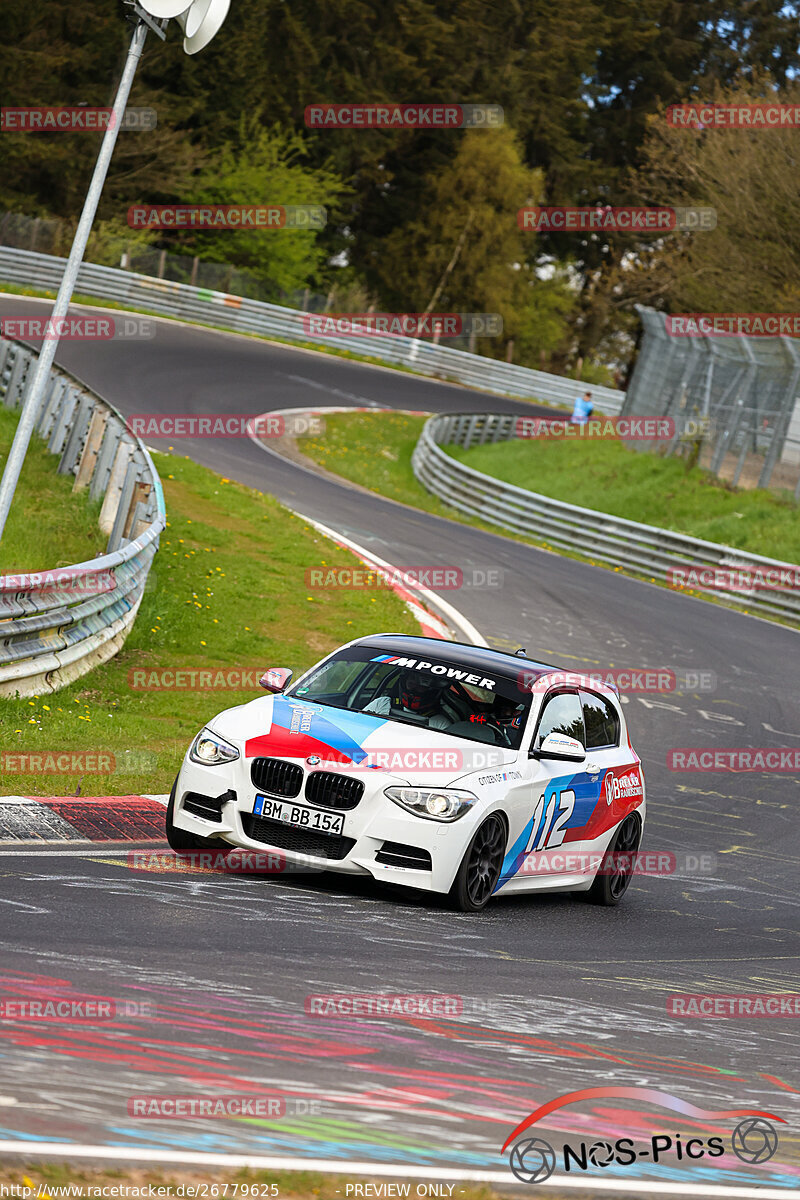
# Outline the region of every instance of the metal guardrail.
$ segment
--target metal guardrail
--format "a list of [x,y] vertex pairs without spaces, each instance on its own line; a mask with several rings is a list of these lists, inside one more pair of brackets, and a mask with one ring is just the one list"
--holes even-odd
[[[445,379],[494,394],[514,396],[572,408],[577,394],[586,390],[585,383],[409,337],[378,335],[332,337],[307,331],[303,318],[319,316],[247,298],[151,277],[116,268],[84,263],[80,268],[76,292],[184,320],[269,337],[333,347],[413,370],[423,375]],[[53,291],[58,289],[66,259],[8,247],[0,247],[0,280]],[[621,411],[625,393],[611,388],[590,384],[596,410],[613,415]]]
[[[36,432],[47,441],[50,452],[59,455],[58,473],[75,476],[74,491],[88,489],[91,499],[101,499],[100,530],[109,535],[106,554],[81,564],[0,576],[0,697],[38,695],[56,690],[113,656],[121,647],[135,619],[166,518],[161,482],[145,445],[128,431],[122,414],[65,371],[53,369],[36,424]],[[32,378],[37,352],[17,342],[0,337],[0,402],[12,409],[23,403]]]
[[[798,566],[556,500],[502,481],[460,463],[440,448],[446,445],[470,446],[516,438],[518,417],[493,414],[437,415],[426,422],[411,459],[417,479],[431,492],[453,508],[554,547],[578,553],[597,562],[620,567],[665,584],[669,570],[690,564],[727,570],[769,571],[779,569],[797,574]],[[796,591],[726,590],[693,588],[733,602],[759,614],[800,624],[800,594]]]

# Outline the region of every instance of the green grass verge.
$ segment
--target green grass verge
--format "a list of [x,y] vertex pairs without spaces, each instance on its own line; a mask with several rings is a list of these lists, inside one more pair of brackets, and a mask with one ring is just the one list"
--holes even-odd
[[[65,689],[33,699],[0,699],[0,743],[8,754],[84,750],[113,755],[115,770],[110,774],[84,775],[2,774],[4,793],[50,795],[73,794],[80,782],[82,795],[168,792],[189,740],[217,712],[264,694],[257,687],[151,690],[152,674],[180,670],[214,671],[213,683],[223,682],[216,673],[237,670],[259,674],[268,665],[288,665],[298,672],[344,641],[383,630],[416,633],[420,629],[403,602],[390,591],[313,590],[306,586],[306,570],[321,566],[352,566],[355,560],[269,497],[223,478],[185,458],[158,454],[155,460],[164,485],[168,522],[137,619],[121,653]],[[66,521],[68,508],[81,506],[72,496],[61,496],[61,519]],[[26,478],[14,503],[27,514],[28,499]],[[56,458],[49,456],[50,470],[55,473]],[[59,559],[68,547],[60,542]]]
[[[792,500],[761,490],[734,491],[699,467],[687,472],[682,462],[632,450],[617,442],[556,442],[541,439],[489,444],[466,451],[459,447],[446,448],[455,459],[486,474],[563,501],[790,562],[800,562],[800,511]],[[426,418],[381,413],[345,414],[326,417],[326,437],[301,441],[301,448],[312,460],[366,488],[434,513],[496,530],[496,526],[471,521],[447,508],[416,481],[409,460]]]
[[[46,442],[34,435],[24,462],[17,490],[0,544],[0,575],[71,565],[91,559],[104,551],[106,539],[99,531],[98,524],[101,502],[89,502],[87,489],[73,497],[74,476],[56,474],[58,459],[47,451]],[[20,414],[0,407],[0,474],[3,470]]]
[[298,448],[318,464],[375,493],[443,516],[454,517],[456,513],[426,490],[416,479],[411,466],[411,455],[427,417],[410,416],[401,413],[378,412],[374,413],[333,414],[325,417],[325,434],[319,437],[303,437],[298,443]]
[[635,451],[616,441],[576,442],[550,442],[538,439],[479,446],[467,451],[455,446],[446,448],[451,456],[476,470],[549,497],[730,546],[752,553],[800,563],[800,511],[792,498],[759,489],[736,490],[716,479],[711,473],[698,467],[688,471],[680,460]]

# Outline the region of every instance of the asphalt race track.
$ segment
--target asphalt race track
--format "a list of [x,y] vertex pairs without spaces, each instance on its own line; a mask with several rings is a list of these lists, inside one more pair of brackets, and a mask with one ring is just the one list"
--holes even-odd
[[[758,1108],[784,1119],[776,1157],[758,1166],[733,1157],[640,1159],[632,1167],[593,1168],[593,1177],[688,1184],[783,1188],[797,1195],[800,1160],[796,1024],[790,1019],[680,1019],[666,1015],[672,993],[797,993],[799,779],[789,774],[688,774],[668,771],[667,752],[674,747],[800,746],[799,639],[790,630],[381,500],[314,475],[244,439],[181,440],[174,449],[281,500],[397,565],[425,564],[502,570],[502,588],[467,587],[446,595],[491,644],[571,667],[647,667],[706,673],[714,689],[629,698],[626,714],[649,784],[645,848],[707,858],[670,876],[636,877],[620,909],[598,910],[577,899],[553,897],[497,901],[481,916],[454,914],[426,900],[335,877],[193,879],[131,872],[126,848],[7,846],[0,851],[1,985],[54,986],[153,1005],[144,1014],[100,1026],[3,1026],[0,1140],[113,1147],[137,1160],[145,1149],[241,1153],[446,1168],[495,1172],[514,1183],[500,1148],[513,1127],[534,1108],[561,1093],[610,1083],[659,1090],[706,1110]],[[160,321],[151,342],[62,343],[58,360],[128,414],[136,412],[241,413],[291,407],[376,406],[429,411],[534,411],[531,406],[312,353]],[[728,1148],[734,1122],[677,1116],[639,1100],[615,1099],[561,1109],[537,1127],[552,1142],[721,1134]],[[126,1113],[129,1096],[209,1092],[283,1094],[301,1101],[285,1119],[137,1120]],[[303,1009],[308,993],[441,993],[464,998],[458,1016],[383,1020],[317,1017]],[[42,304],[2,297],[0,315],[42,313]]]

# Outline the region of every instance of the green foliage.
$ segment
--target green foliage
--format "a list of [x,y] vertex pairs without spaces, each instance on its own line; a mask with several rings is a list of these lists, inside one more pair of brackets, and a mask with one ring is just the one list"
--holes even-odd
[[[514,289],[514,265],[525,255],[525,235],[517,229],[516,214],[521,205],[538,202],[544,186],[541,173],[524,167],[513,133],[507,127],[496,130],[471,130],[461,135],[457,151],[450,164],[426,181],[426,197],[421,209],[386,238],[375,272],[383,294],[391,297],[396,306],[405,303],[422,312],[439,288],[437,308],[442,311],[462,310],[478,312],[503,311]],[[456,260],[449,275],[444,275],[455,254]]]
[[[254,117],[242,121],[236,142],[227,143],[215,152],[209,165],[196,176],[189,199],[193,202],[215,204],[276,205],[312,204],[327,207],[340,203],[344,190],[341,181],[330,170],[306,166],[307,151],[300,135],[277,127],[266,128]],[[287,292],[304,286],[318,275],[325,259],[325,252],[315,231],[288,229],[236,229],[190,235],[184,238],[184,245],[203,258],[229,262],[262,275]]]
[[[653,250],[651,237],[562,234],[518,240],[512,217],[526,172],[532,194],[551,204],[633,203],[644,189],[632,172],[645,172],[653,203],[669,203],[692,191],[692,181],[654,160],[649,122],[664,134],[666,105],[735,86],[791,86],[798,69],[797,3],[774,0],[577,0],[562,6],[539,0],[392,0],[377,7],[362,0],[237,0],[217,39],[198,57],[185,57],[174,26],[164,44],[149,38],[131,102],[159,110],[156,131],[120,134],[102,204],[100,218],[122,222],[131,203],[230,198],[247,202],[278,186],[331,207],[329,224],[319,236],[223,233],[213,240],[166,232],[157,241],[166,250],[183,246],[273,275],[276,286],[330,289],[344,270],[348,289],[364,289],[381,308],[424,309],[449,261],[472,204],[477,223],[447,282],[447,308],[460,311],[501,309],[517,361],[537,361],[544,354],[555,369],[617,361],[631,323],[631,307],[652,282],[630,262],[696,276],[713,293],[705,261],[674,266],[675,242]],[[4,105],[109,103],[129,34],[118,0],[75,6],[64,0],[6,0],[0,60]],[[4,134],[0,208],[76,219],[96,151],[97,134]],[[341,129],[307,129],[303,112],[314,102],[421,101],[500,103],[505,110],[506,132]],[[733,152],[725,189],[758,179],[762,158]],[[779,257],[782,236],[790,236],[794,206],[786,196],[769,250]],[[557,265],[557,282],[543,287],[539,268],[544,257]],[[777,155],[773,177],[795,178],[794,166]],[[677,164],[690,169],[689,137]],[[706,179],[715,186],[722,176],[720,162]],[[749,265],[744,247],[734,247],[737,261]],[[506,344],[477,347],[502,356]],[[650,291],[671,294],[661,278]]]

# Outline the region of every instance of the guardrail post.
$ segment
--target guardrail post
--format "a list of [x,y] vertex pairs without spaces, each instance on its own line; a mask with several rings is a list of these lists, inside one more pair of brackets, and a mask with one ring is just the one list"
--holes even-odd
[[466,429],[464,435],[463,445],[465,449],[469,449],[472,445],[473,441],[473,436],[476,426],[478,418],[473,415],[468,417],[466,424]]
[[55,415],[55,421],[48,445],[49,451],[54,454],[59,454],[63,452],[72,418],[78,405],[78,396],[77,389],[68,385],[61,394],[59,401],[59,407]]
[[16,408],[24,391],[27,373],[30,362],[31,355],[26,351],[18,347],[4,390],[4,403],[7,408]]
[[13,343],[0,336],[0,394],[3,390],[3,381],[6,376],[6,365],[13,356],[15,349]]
[[78,492],[89,485],[94,471],[108,418],[108,413],[96,407],[92,413],[88,431],[79,462],[73,487],[73,492]]
[[118,504],[106,552],[111,553],[119,549],[124,537],[136,484],[139,478],[141,470],[140,464],[132,457],[127,466]]
[[62,474],[72,473],[79,456],[90,423],[92,411],[92,403],[90,398],[82,393],[78,400],[78,410],[67,438],[64,450],[57,469],[57,473]]
[[[110,536],[113,529],[120,503],[128,466],[135,450],[135,445],[130,439],[123,437],[118,444],[114,461],[112,465],[99,520],[100,530]],[[108,550],[112,549],[109,543]]]
[[111,469],[122,435],[121,423],[109,416],[105,424],[103,441],[96,462],[90,485],[90,498],[95,501],[99,496],[104,495],[110,478]]
[[43,438],[47,440],[52,429],[61,399],[68,385],[68,381],[62,376],[54,375],[36,428],[37,433]]

